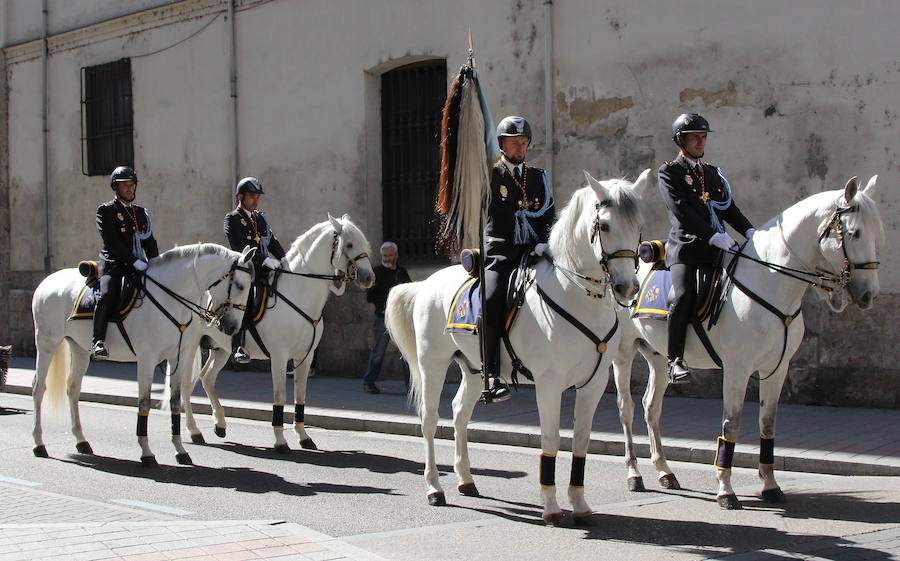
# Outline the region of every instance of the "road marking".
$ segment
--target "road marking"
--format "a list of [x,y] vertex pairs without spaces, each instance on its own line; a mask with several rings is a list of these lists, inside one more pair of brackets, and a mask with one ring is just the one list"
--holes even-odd
[[8,477],[0,475],[0,482],[10,483],[25,486],[32,487],[41,486],[43,483],[26,480],[16,478]]
[[508,521],[500,517],[495,518],[487,518],[475,520],[407,528],[405,529],[376,532],[341,537],[340,540],[350,543],[358,541],[364,541],[369,539],[409,535],[413,535],[428,532],[432,532],[439,529],[480,527],[502,523]]
[[112,499],[111,502],[131,506],[147,509],[180,516],[185,516],[193,514],[192,512],[175,508],[139,501],[127,499]]

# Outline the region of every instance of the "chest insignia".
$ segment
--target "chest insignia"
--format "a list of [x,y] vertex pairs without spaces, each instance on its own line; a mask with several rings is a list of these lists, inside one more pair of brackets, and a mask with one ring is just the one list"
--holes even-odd
[[700,199],[705,203],[707,203],[709,201],[710,197],[709,193],[705,191],[703,191],[700,196]]
[[124,227],[125,226],[121,227],[121,232],[124,233],[126,232],[126,228]]
[[117,213],[117,216],[118,220],[123,221],[124,221],[124,215],[123,217],[122,213]]
[[507,198],[508,194],[508,189],[505,185],[501,185],[499,189],[500,194],[501,196],[504,200]]
[[686,174],[684,180],[685,178],[685,183],[690,186],[691,185],[693,185],[693,181],[692,177],[688,174]]
[[245,219],[242,218],[241,221],[242,226],[246,226],[245,227],[248,225]]

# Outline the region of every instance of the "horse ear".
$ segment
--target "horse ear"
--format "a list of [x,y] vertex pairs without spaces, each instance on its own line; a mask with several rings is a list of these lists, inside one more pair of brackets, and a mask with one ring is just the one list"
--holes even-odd
[[342,223],[333,217],[332,217],[329,212],[328,216],[329,220],[330,221],[332,226],[337,234],[341,234],[343,226]]
[[878,179],[878,175],[873,175],[868,182],[866,186],[863,190],[863,194],[864,193],[871,198],[874,194]]
[[348,221],[350,218],[350,217],[349,213],[344,213],[342,217],[341,216],[341,221],[344,222]]
[[599,200],[607,199],[608,195],[608,191],[606,187],[598,180],[591,176],[587,170],[583,170],[584,174],[589,186],[594,190]]
[[252,261],[253,258],[256,252],[257,248],[253,246],[246,246],[243,251],[240,259],[240,263],[243,264]]
[[636,196],[640,197],[643,191],[649,183],[649,177],[651,170],[650,168],[646,168],[640,175],[637,180],[633,183],[632,189]]
[[855,196],[858,190],[858,183],[857,178],[858,177],[854,176],[850,178],[845,186],[844,197],[844,202],[849,205]]

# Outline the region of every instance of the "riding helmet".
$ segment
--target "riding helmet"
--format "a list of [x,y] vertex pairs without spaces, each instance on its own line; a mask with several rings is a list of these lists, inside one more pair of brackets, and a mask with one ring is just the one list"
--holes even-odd
[[115,189],[116,183],[130,181],[137,185],[138,181],[136,174],[132,168],[125,166],[119,166],[111,173],[110,180],[110,184],[111,188]]
[[235,196],[245,193],[258,194],[264,194],[262,186],[259,180],[254,177],[245,177],[237,183]]
[[697,113],[684,113],[675,120],[672,125],[672,138],[678,145],[680,135],[684,133],[693,132],[712,132],[706,119]]
[[531,128],[529,124],[523,117],[517,116],[507,116],[497,125],[497,135],[498,143],[502,143],[502,137],[519,136],[525,136],[530,144],[532,137]]

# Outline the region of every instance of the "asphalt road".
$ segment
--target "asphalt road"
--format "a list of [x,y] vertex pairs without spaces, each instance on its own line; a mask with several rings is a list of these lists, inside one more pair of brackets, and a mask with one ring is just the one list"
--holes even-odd
[[[540,521],[537,450],[475,443],[470,448],[474,473],[482,498],[461,497],[455,490],[452,443],[438,440],[437,451],[449,507],[428,507],[422,473],[422,443],[418,438],[310,428],[321,451],[300,451],[282,456],[271,449],[271,428],[268,423],[230,419],[227,438],[214,437],[209,417],[199,416],[208,445],[186,444],[196,466],[177,466],[169,437],[168,414],[151,412],[149,433],[160,467],[142,468],[135,433],[136,412],[130,408],[82,403],[82,421],[95,456],[77,455],[65,422],[45,422],[45,440],[51,459],[36,459],[31,452],[31,400],[24,396],[0,395],[0,477],[39,483],[43,491],[109,504],[125,505],[187,520],[244,520],[283,519],[335,537],[387,559],[785,559],[789,558],[836,559],[889,559],[900,553],[900,477],[854,477],[782,472],[778,478],[790,502],[771,506],[752,496],[759,488],[754,470],[735,469],[734,484],[746,507],[741,511],[722,511],[716,506],[714,468],[695,464],[672,463],[684,491],[663,491],[648,481],[649,493],[636,494],[626,491],[621,457],[588,456],[585,495],[596,513],[591,527],[547,528]],[[570,454],[561,452],[557,467],[557,483],[568,480]],[[560,504],[567,509],[564,484],[558,489]],[[16,522],[0,514],[0,524]],[[73,520],[47,519],[46,524]]]

